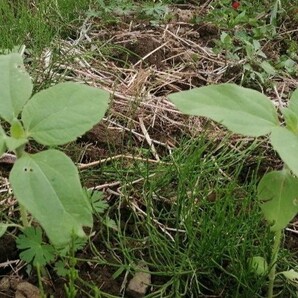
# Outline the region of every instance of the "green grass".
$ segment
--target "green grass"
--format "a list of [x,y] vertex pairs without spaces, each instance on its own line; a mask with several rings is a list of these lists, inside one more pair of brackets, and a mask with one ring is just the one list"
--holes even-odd
[[61,0],[55,1],[53,0],[32,1],[15,0],[15,1],[4,0],[0,2],[0,26],[1,30],[0,49],[11,49],[16,46],[24,44],[35,53],[41,51],[56,37],[61,36],[66,36],[74,29],[74,25],[85,17],[83,13],[87,11],[90,4],[90,0]]
[[[269,259],[272,237],[264,221],[256,200],[256,172],[260,161],[256,155],[256,167],[249,174],[244,162],[257,150],[257,144],[245,145],[240,151],[230,149],[226,139],[216,145],[203,137],[185,142],[174,153],[170,160],[174,164],[165,166],[147,166],[143,163],[133,162],[124,165],[121,161],[104,165],[102,171],[106,177],[110,174],[110,181],[121,181],[122,187],[120,196],[110,208],[109,215],[118,223],[118,231],[108,230],[102,233],[100,242],[115,260],[103,260],[102,253],[91,243],[94,258],[112,266],[114,270],[133,274],[139,261],[145,259],[152,275],[152,293],[145,297],[204,297],[208,295],[216,295],[226,297],[263,297],[265,293],[266,277],[257,277],[251,272],[248,259],[257,254]],[[141,182],[132,185],[132,181],[143,178]],[[240,148],[244,144],[238,143],[235,148]],[[244,183],[242,177],[250,176]],[[284,288],[285,295],[289,292]]]

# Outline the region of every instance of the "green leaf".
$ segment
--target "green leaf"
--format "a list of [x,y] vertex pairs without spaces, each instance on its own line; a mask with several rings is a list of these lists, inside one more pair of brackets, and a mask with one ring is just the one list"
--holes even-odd
[[295,116],[296,114],[298,118],[298,87],[292,94],[290,100],[288,108],[295,113]]
[[269,62],[265,61],[263,61],[260,65],[266,73],[270,75],[274,75],[276,74],[276,70],[275,69]]
[[0,126],[0,158],[6,151],[6,135],[1,125]]
[[290,109],[288,108],[285,108],[281,109],[282,112],[285,120],[287,129],[288,129],[293,132],[293,133],[297,135],[298,133],[298,112],[297,114]]
[[21,250],[24,250],[20,254],[21,259],[28,263],[32,262],[34,266],[44,266],[55,259],[55,250],[53,246],[46,244],[42,244],[42,232],[40,228],[29,227],[23,230],[23,234],[20,235],[16,240],[17,247]]
[[57,150],[48,150],[35,154],[26,154],[16,161],[10,174],[10,181],[15,195],[18,200],[39,222],[45,231],[52,243],[57,247],[64,246],[70,242],[73,234],[79,237],[85,237],[83,226],[92,226],[92,210],[88,200],[81,186],[77,169],[69,157]]
[[298,176],[298,160],[297,156],[298,150],[298,136],[294,134],[294,133],[283,127],[273,128],[270,138],[271,143],[274,149],[277,151],[281,158],[293,173],[297,176]]
[[105,211],[109,206],[109,205],[103,198],[102,192],[98,191],[91,191],[90,193],[89,191],[89,196],[91,196],[91,204],[94,211],[100,214],[104,213]]
[[292,94],[288,107],[289,108],[283,108],[282,111],[283,114],[286,122],[287,128],[295,134],[297,135],[298,133],[298,89],[296,89]]
[[22,125],[20,121],[16,118],[12,121],[11,125],[10,130],[11,137],[18,139],[23,138],[25,138],[25,133]]
[[55,270],[58,276],[62,277],[66,277],[69,273],[70,270],[67,268],[66,267],[64,262],[62,261],[57,261],[55,264]]
[[64,144],[74,140],[79,136],[89,130],[102,119],[108,107],[109,93],[103,90],[96,88],[80,84],[68,82],[59,84],[42,91],[34,95],[30,101],[26,104],[22,113],[22,119],[25,129],[31,137],[41,144],[51,146]]
[[13,151],[21,146],[26,144],[28,141],[28,139],[24,138],[18,138],[10,137],[6,136],[5,138],[5,142],[8,150],[11,151]]
[[11,123],[14,118],[18,116],[27,100],[30,98],[32,91],[33,86],[29,75],[26,71],[24,67],[21,55],[16,53],[6,55],[1,55],[0,58],[0,117],[7,121],[7,122]]
[[254,256],[249,260],[249,264],[251,269],[256,275],[260,275],[261,276],[266,274],[268,269],[268,265],[266,260],[263,257],[259,256]]
[[109,217],[107,217],[109,216],[105,217],[102,221],[103,224],[107,226],[107,227],[112,229],[116,231],[118,230],[118,225],[117,227],[116,222]]
[[289,171],[284,170],[282,171],[274,171],[264,175],[260,182],[258,186],[258,198],[261,204],[261,208],[267,221],[272,224],[271,229],[273,231],[277,231],[285,228],[297,213],[298,211],[298,178],[291,175]]
[[280,272],[280,274],[283,274],[289,281],[293,283],[298,284],[298,272],[294,271],[292,268],[291,270]]
[[2,237],[5,233],[9,225],[10,224],[0,223],[0,237]]
[[185,114],[208,117],[222,124],[235,133],[256,137],[270,133],[272,129],[278,125],[278,120],[277,113],[273,104],[266,96],[254,90],[237,86],[233,84],[219,84],[193,89],[172,94],[168,97],[176,106],[181,111]]

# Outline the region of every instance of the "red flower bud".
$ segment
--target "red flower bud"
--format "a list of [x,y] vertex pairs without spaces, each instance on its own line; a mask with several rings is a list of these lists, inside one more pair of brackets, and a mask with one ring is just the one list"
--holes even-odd
[[240,2],[238,1],[232,1],[232,5],[233,9],[237,10],[239,7],[240,6]]

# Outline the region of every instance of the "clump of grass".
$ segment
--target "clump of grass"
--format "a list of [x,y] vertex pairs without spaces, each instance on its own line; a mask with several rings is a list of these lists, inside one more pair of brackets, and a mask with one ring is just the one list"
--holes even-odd
[[47,1],[43,0],[38,2],[17,0],[15,1],[4,0],[0,2],[0,22],[1,32],[0,49],[11,49],[15,46],[24,44],[35,52],[39,52],[43,49],[57,36],[62,36],[71,32],[72,27],[84,12],[86,12],[89,6],[89,0],[69,0]]
[[[272,237],[264,221],[255,198],[256,193],[257,167],[250,172],[250,179],[243,183],[243,174],[245,160],[257,149],[257,144],[245,145],[244,149],[238,150],[243,144],[237,144],[233,150],[224,139],[219,145],[209,141],[203,136],[198,139],[185,142],[174,152],[170,159],[171,164],[163,165],[157,167],[136,161],[126,166],[127,172],[123,171],[123,166],[119,166],[119,161],[102,167],[102,171],[113,175],[113,180],[121,181],[121,191],[111,207],[109,214],[118,224],[118,231],[103,231],[101,242],[113,257],[115,261],[105,261],[119,273],[133,274],[139,261],[144,259],[148,264],[152,277],[151,293],[147,297],[173,297],[174,293],[178,297],[206,297],[210,295],[229,297],[262,297],[267,277],[258,277],[253,274],[249,265],[249,258],[256,255],[269,256]],[[94,257],[102,262],[102,254],[92,245]],[[137,179],[141,179],[138,183],[134,183]]]

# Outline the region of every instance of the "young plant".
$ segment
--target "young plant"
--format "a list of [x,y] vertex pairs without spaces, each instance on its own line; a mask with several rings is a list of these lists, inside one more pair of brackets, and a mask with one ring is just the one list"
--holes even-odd
[[[25,70],[21,55],[15,53],[0,56],[0,111],[1,125],[5,122],[5,126],[0,126],[0,156],[7,151],[15,152],[17,159],[10,173],[9,180],[20,207],[20,213],[23,227],[31,226],[27,211],[35,218],[43,228],[52,244],[58,248],[64,247],[69,244],[73,236],[85,237],[84,226],[92,227],[92,209],[86,194],[81,185],[77,168],[68,156],[62,152],[53,148],[34,154],[26,153],[25,148],[27,143],[33,140],[45,146],[53,147],[73,141],[102,119],[108,107],[109,96],[108,92],[89,86],[68,82],[56,85],[31,96],[33,87],[30,76]],[[0,223],[0,236],[4,234],[6,229],[11,224],[5,223]],[[9,131],[5,131],[3,127],[10,127]]]
[[[284,162],[284,168],[280,171],[273,171],[264,175],[258,186],[258,199],[265,218],[271,226],[271,230],[274,234],[274,238],[269,265],[266,259],[257,255],[249,261],[257,274],[266,274],[269,270],[268,277],[269,281],[268,288],[268,298],[273,298],[274,281],[277,274],[276,268],[283,230],[298,212],[298,160],[297,156],[298,148],[298,88],[292,95],[288,107],[281,109],[285,122],[285,126],[279,123],[277,111],[270,99],[257,91],[232,84],[221,84],[217,85],[212,85],[172,94],[168,97],[176,106],[179,110],[186,114],[200,116],[208,117],[215,121],[220,123],[233,132],[247,136],[256,137],[265,135],[269,135],[269,139],[273,147],[278,153]],[[279,272],[291,282],[297,281],[298,273],[293,270]]]

